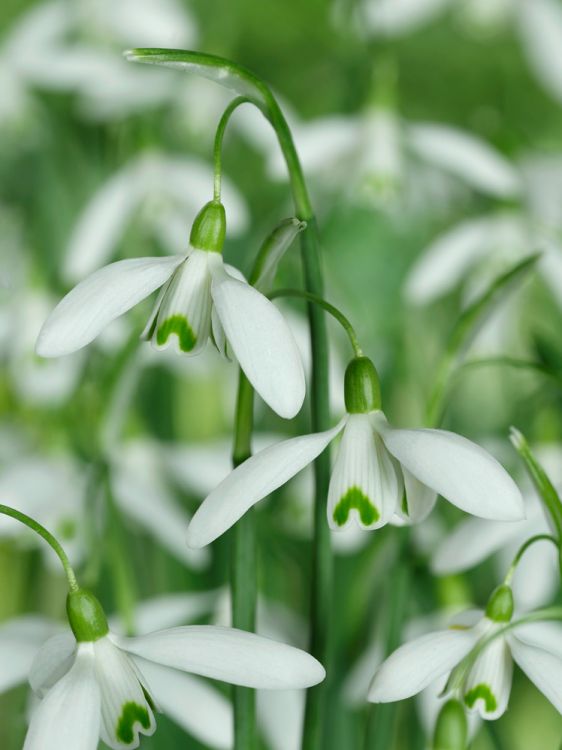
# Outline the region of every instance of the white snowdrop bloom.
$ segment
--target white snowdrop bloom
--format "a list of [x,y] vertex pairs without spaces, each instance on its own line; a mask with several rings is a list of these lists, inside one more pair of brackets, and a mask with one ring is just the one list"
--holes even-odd
[[[503,576],[521,546],[530,538],[536,535],[551,534],[552,530],[539,500],[530,493],[525,499],[526,519],[517,522],[485,521],[475,518],[463,520],[450,532],[441,541],[435,548],[431,561],[432,570],[437,575],[448,575],[471,569],[492,555],[496,556],[498,576]],[[548,603],[554,595],[559,585],[558,554],[556,548],[547,540],[535,544],[527,551],[516,569],[512,585],[520,610],[529,610]]]
[[[48,457],[28,453],[2,463],[0,470],[0,495],[5,503],[24,513],[33,517],[64,541],[70,559],[76,563],[81,561],[85,544],[84,540],[85,522],[85,494],[86,484],[85,477],[79,466],[67,457],[57,456]],[[4,515],[0,517],[0,537],[16,538],[36,542],[38,536],[29,534],[28,530]],[[50,548],[42,546],[48,563],[56,571],[61,570],[57,559]]]
[[282,417],[293,418],[301,408],[305,393],[304,371],[296,343],[282,315],[272,303],[244,280],[240,273],[223,262],[222,251],[226,229],[225,211],[221,203],[213,201],[204,206],[193,224],[188,252],[179,256],[123,260],[102,268],[76,286],[59,304],[45,322],[37,341],[37,351],[41,356],[54,357],[76,351],[89,343],[113,320],[162,287],[143,337],[150,339],[155,347],[164,348],[173,343],[180,354],[196,354],[211,340],[219,352],[226,355],[227,346],[232,351],[253,387],[268,405]]
[[[328,116],[306,123],[295,122],[293,128],[294,139],[305,171],[313,177],[322,178],[321,186],[341,190],[341,184],[347,185],[352,199],[383,206],[394,205],[397,197],[413,208],[426,207],[435,201],[449,203],[457,188],[464,186],[497,198],[509,198],[519,195],[521,188],[520,176],[512,164],[490,145],[470,132],[441,123],[405,121],[391,104],[374,104],[355,116]],[[270,174],[276,178],[284,178],[287,170],[277,150],[271,147],[268,140],[258,138],[257,142],[268,154]],[[251,136],[256,132],[257,120],[246,120]],[[426,197],[420,195],[420,184]]]
[[477,713],[485,720],[498,719],[505,711],[509,701],[514,660],[540,691],[562,712],[562,661],[561,657],[562,633],[560,626],[540,622],[518,626],[510,623],[513,613],[513,598],[510,587],[503,585],[497,588],[477,623],[470,626],[458,626],[425,635],[407,643],[391,654],[376,671],[369,690],[368,700],[375,703],[400,701],[417,694],[439,678],[449,676],[445,692],[461,700],[469,711]]
[[[119,244],[128,226],[133,222],[139,222],[144,231],[151,233],[170,253],[182,253],[185,246],[185,225],[193,222],[213,180],[213,170],[208,164],[192,157],[178,156],[151,151],[136,157],[107,180],[93,196],[81,213],[71,234],[66,251],[63,272],[64,276],[74,282],[95,271],[101,264],[110,261],[118,252]],[[229,228],[235,236],[247,228],[248,214],[243,198],[228,179],[223,178],[223,200],[229,219]]]
[[486,518],[517,520],[523,517],[523,501],[518,488],[498,462],[479,446],[450,432],[425,429],[397,429],[389,425],[381,409],[378,375],[371,361],[365,357],[355,357],[347,368],[345,376],[346,415],[336,427],[325,432],[293,438],[257,453],[239,466],[209,494],[194,516],[187,533],[188,544],[195,547],[205,546],[229,529],[249,508],[281,486],[316,458],[342,432],[342,440],[330,482],[327,503],[328,522],[332,529],[340,529],[352,522],[367,530],[379,529],[397,514],[410,522],[417,522],[429,515],[438,493],[467,512]]
[[[102,608],[92,594],[82,589],[69,593],[67,609],[73,634],[58,636],[46,643],[35,659],[30,676],[31,688],[44,698],[33,715],[24,746],[25,750],[50,750],[62,745],[80,750],[95,750],[100,738],[113,750],[138,747],[141,734],[152,735],[156,728],[154,713],[159,705],[165,706],[171,695],[182,687],[177,677],[185,672],[260,689],[289,689],[310,687],[324,679],[324,669],[314,658],[299,649],[243,631],[215,626],[184,626],[157,631],[146,635],[126,638],[116,635],[109,630]],[[155,670],[161,670],[162,680],[155,678]]]

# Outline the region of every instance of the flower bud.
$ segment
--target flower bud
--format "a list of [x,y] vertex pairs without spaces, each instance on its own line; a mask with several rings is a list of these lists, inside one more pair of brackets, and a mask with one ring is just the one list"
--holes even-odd
[[513,595],[511,587],[503,583],[495,589],[489,599],[486,608],[485,613],[488,618],[494,622],[503,623],[509,622],[513,615],[514,606]]
[[97,598],[90,592],[83,589],[68,593],[66,605],[68,620],[75,637],[78,642],[90,642],[98,640],[108,633],[108,623],[103,609]]
[[190,238],[190,245],[194,248],[211,252],[216,252],[221,253],[223,248],[226,231],[226,219],[224,206],[218,201],[211,201],[206,204],[197,215],[193,223]]
[[368,413],[381,408],[381,398],[380,383],[377,371],[371,360],[366,357],[356,357],[348,364],[345,374],[345,404],[347,412],[351,414],[358,413]]
[[433,743],[432,750],[465,750],[467,743],[467,738],[468,732],[466,715],[463,707],[457,699],[450,699],[441,708],[436,724]]

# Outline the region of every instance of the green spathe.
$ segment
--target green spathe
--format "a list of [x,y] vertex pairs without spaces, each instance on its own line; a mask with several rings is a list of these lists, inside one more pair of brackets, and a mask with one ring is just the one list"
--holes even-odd
[[486,607],[485,613],[488,618],[494,622],[503,623],[510,622],[513,615],[514,607],[513,595],[511,587],[503,583],[495,589],[490,597]]
[[77,642],[93,642],[107,635],[109,629],[106,617],[103,609],[97,598],[89,591],[82,589],[68,593],[66,605],[68,620]]
[[195,346],[197,339],[196,335],[185,317],[180,314],[176,314],[167,319],[157,327],[156,339],[158,346],[163,346],[167,341],[170,335],[174,334],[177,336],[180,350],[185,353],[192,351]]
[[467,738],[468,732],[466,715],[463,707],[457,699],[450,699],[443,706],[440,711],[436,724],[433,743],[432,750],[465,750],[467,743]]
[[194,248],[205,251],[222,253],[226,232],[226,223],[225,208],[219,200],[207,203],[197,215],[193,223],[190,238],[190,245]]
[[366,357],[355,357],[347,366],[345,374],[345,404],[347,412],[351,414],[358,413],[367,413],[381,409],[381,396],[380,383],[377,371],[372,361]]
[[473,708],[477,701],[480,699],[485,703],[486,712],[491,713],[497,709],[497,700],[490,687],[487,683],[482,683],[477,685],[465,694],[464,699],[465,704],[470,708]]
[[131,701],[123,704],[122,712],[117,724],[116,733],[117,738],[123,743],[128,745],[133,742],[135,737],[134,730],[135,723],[139,723],[147,731],[150,727],[150,718],[146,707],[137,704]]
[[352,509],[357,510],[363,525],[369,526],[377,521],[380,517],[380,513],[372,504],[368,497],[357,487],[353,485],[345,494],[338,503],[333,512],[333,519],[338,526],[344,526],[348,519],[349,514]]

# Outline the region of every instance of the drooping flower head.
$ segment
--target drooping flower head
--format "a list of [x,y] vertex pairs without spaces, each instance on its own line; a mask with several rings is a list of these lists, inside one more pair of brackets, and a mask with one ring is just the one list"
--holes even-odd
[[81,348],[92,341],[109,323],[161,287],[161,291],[143,336],[159,349],[174,344],[179,353],[190,355],[198,353],[210,340],[225,357],[230,349],[256,391],[282,417],[291,418],[300,410],[305,394],[304,372],[296,343],[280,312],[268,299],[248,284],[239,272],[224,263],[222,253],[226,231],[226,219],[223,205],[215,200],[205,205],[194,221],[187,253],[180,256],[122,260],[104,267],[80,283],[63,298],[44,324],[37,342],[37,354],[48,357],[64,355]]
[[328,521],[332,529],[342,529],[352,522],[367,530],[380,528],[396,516],[406,522],[420,522],[430,513],[438,493],[465,511],[484,518],[500,520],[517,520],[523,517],[523,500],[515,483],[499,463],[479,446],[451,432],[429,429],[397,429],[389,424],[382,410],[378,373],[370,359],[360,356],[353,359],[347,367],[345,379],[346,415],[333,429],[320,433],[293,438],[260,451],[239,466],[211,492],[196,513],[188,529],[188,543],[193,547],[205,546],[226,531],[253,505],[281,486],[316,458],[342,432],[342,439],[330,482],[327,501]]

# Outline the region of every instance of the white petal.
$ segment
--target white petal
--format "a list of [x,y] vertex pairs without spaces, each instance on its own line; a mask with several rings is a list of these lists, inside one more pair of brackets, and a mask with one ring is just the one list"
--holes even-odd
[[428,634],[403,645],[386,659],[376,672],[368,694],[368,700],[374,703],[399,701],[417,694],[438,678],[451,670],[469,653],[480,635],[476,630],[451,629]]
[[534,544],[527,552],[517,567],[512,583],[514,598],[520,611],[527,611],[541,607],[551,602],[559,588],[560,582],[560,575],[558,553],[556,548],[550,541],[542,541]]
[[546,650],[537,646],[526,644],[515,635],[509,634],[508,639],[513,659],[528,677],[556,708],[558,712],[562,714],[562,659]]
[[33,691],[41,697],[64,675],[68,672],[74,661],[77,648],[76,640],[71,632],[65,628],[65,631],[52,637],[42,645],[35,655],[29,674],[29,682]]
[[305,382],[304,371],[298,348],[291,332],[282,315],[272,303],[250,286],[231,278],[218,263],[213,270],[212,297],[227,338],[238,361],[252,385],[265,402],[283,418],[293,418],[301,408],[305,394]]
[[494,218],[485,217],[462,222],[433,241],[428,248],[424,249],[410,271],[406,284],[405,291],[406,299],[415,304],[425,304],[455,288],[462,280],[466,271],[490,248],[490,238],[493,231]]
[[188,623],[212,612],[216,604],[220,591],[210,591],[183,593],[178,593],[163,595],[141,602],[135,607],[134,615],[135,633],[144,634],[165,628]]
[[304,720],[305,702],[305,692],[301,690],[291,690],[275,691],[268,690],[257,692],[257,711],[258,723],[267,742],[267,747],[271,750],[299,750],[301,746],[302,729]]
[[98,744],[100,719],[100,691],[94,675],[94,659],[92,644],[84,644],[80,648],[73,665],[69,672],[52,688],[33,714],[23,750],[59,750],[63,748],[71,748],[75,750],[96,750]]
[[156,702],[163,712],[187,732],[205,745],[220,750],[230,750],[233,744],[233,723],[232,710],[228,699],[211,686],[192,676],[138,657],[133,657],[146,678]]
[[105,636],[94,643],[96,674],[101,696],[101,718],[100,737],[107,745],[115,750],[139,747],[139,734],[152,735],[156,728],[155,720],[132,660],[115,645],[109,637]]
[[136,205],[145,189],[138,178],[137,172],[132,164],[109,179],[98,191],[87,205],[74,228],[70,238],[65,260],[64,271],[65,277],[74,282],[94,272],[100,265],[109,261],[115,250]]
[[165,283],[175,269],[182,261],[183,257],[169,257],[165,258],[143,258],[119,261],[102,268],[80,283],[64,297],[47,319],[39,335],[36,350],[40,356],[50,357],[64,355],[79,349],[91,342],[110,322],[124,313]]
[[521,189],[520,177],[509,161],[487,143],[468,132],[435,123],[420,123],[408,126],[409,145],[417,155],[433,164],[442,168],[461,178],[477,189],[497,197],[510,197],[518,194]]
[[333,429],[325,432],[294,438],[267,448],[256,454],[239,466],[210,493],[196,512],[189,526],[187,537],[188,545],[195,547],[202,547],[213,541],[228,529],[251,507],[284,484],[315,459],[327,446],[343,427],[343,421]]
[[502,466],[485,450],[465,438],[450,432],[426,429],[402,430],[383,426],[382,437],[389,451],[420,481],[466,512],[491,520],[521,520],[524,516],[523,499],[517,486]]
[[386,524],[395,511],[401,499],[403,488],[395,467],[378,434],[374,433],[368,414],[353,414],[348,417],[343,434],[339,451],[330,482],[327,508],[329,525],[333,529],[343,528],[351,520],[364,529],[376,529]]
[[426,519],[431,512],[435,504],[437,497],[436,492],[422,483],[407,470],[403,468],[404,487],[407,507],[407,517],[413,523],[419,523]]
[[541,649],[562,660],[562,623],[554,621],[538,621],[517,626],[508,636],[510,638],[516,638],[518,642]]
[[367,0],[363,3],[365,19],[372,33],[378,36],[396,36],[409,33],[429,22],[441,12],[450,4],[452,0]]
[[125,455],[126,459],[121,465],[116,466],[111,476],[111,484],[115,499],[123,511],[156,539],[179,560],[191,567],[200,568],[206,565],[209,559],[207,551],[189,549],[185,540],[185,532],[191,518],[170,493],[168,489],[152,469],[152,463],[146,453],[144,444],[131,445]]
[[209,337],[211,324],[211,278],[208,268],[208,252],[192,249],[186,261],[175,272],[162,299],[155,323],[152,342],[156,348],[165,348],[169,345],[171,336],[177,351],[186,354],[196,354],[206,345]]
[[[278,265],[283,256],[290,246],[299,232],[303,231],[306,227],[306,222],[302,222],[295,218],[290,218],[280,223],[273,232],[267,239],[267,252],[259,270],[257,277],[254,283],[255,288],[264,293],[268,292],[274,280]],[[260,252],[260,261],[262,257]]]
[[432,570],[438,575],[446,575],[470,569],[515,540],[523,535],[527,526],[527,521],[515,522],[496,522],[474,518],[470,518],[461,522],[451,531],[447,535],[435,551],[431,562]]
[[506,710],[510,696],[513,666],[509,647],[504,638],[499,636],[485,647],[479,655],[470,671],[463,689],[465,705],[471,710],[477,711],[483,719],[492,720],[499,718]]
[[558,101],[562,101],[562,11],[558,3],[551,0],[533,0],[533,2],[518,2],[517,6],[519,13],[519,28],[529,60],[538,79],[551,95],[555,97]]
[[0,693],[10,689],[19,684],[26,682],[34,659],[38,650],[43,643],[56,632],[59,624],[45,618],[34,615],[25,615],[5,622],[0,627]]
[[171,629],[135,638],[119,638],[118,642],[121,647],[133,654],[163,665],[243,686],[268,689],[285,689],[310,687],[322,681],[326,673],[318,661],[302,650],[245,631],[215,626],[186,626]]

